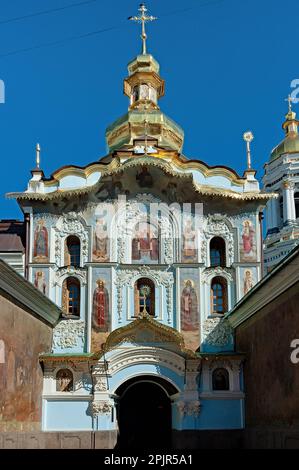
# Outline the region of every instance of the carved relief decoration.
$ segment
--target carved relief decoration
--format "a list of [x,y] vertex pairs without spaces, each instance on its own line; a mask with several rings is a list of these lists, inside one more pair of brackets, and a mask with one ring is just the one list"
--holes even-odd
[[210,280],[213,277],[217,276],[221,276],[225,278],[230,282],[233,282],[234,278],[232,273],[229,269],[218,266],[219,267],[215,267],[207,268],[202,272],[202,282],[207,284]]
[[85,326],[85,321],[80,320],[67,319],[69,320],[63,320],[54,328],[53,337],[53,344],[54,348],[66,349],[70,348],[74,348],[81,345],[84,340]]
[[190,416],[198,417],[199,413],[200,413],[201,405],[199,400],[194,400],[188,402],[180,401],[176,402],[176,406],[178,410],[178,413],[182,419],[185,415]]
[[224,346],[231,343],[233,339],[233,330],[227,320],[222,318],[217,317],[215,318],[209,318],[204,322],[203,329],[204,337],[206,343],[215,346]]
[[56,284],[62,285],[63,279],[67,276],[73,276],[77,277],[80,281],[80,284],[84,286],[87,284],[87,271],[76,267],[68,266],[69,267],[64,267],[56,270],[55,278],[53,282],[53,286],[58,285]]
[[112,410],[112,404],[108,402],[104,401],[95,401],[93,402],[92,403],[92,414],[95,416],[97,416],[101,414],[110,414]]

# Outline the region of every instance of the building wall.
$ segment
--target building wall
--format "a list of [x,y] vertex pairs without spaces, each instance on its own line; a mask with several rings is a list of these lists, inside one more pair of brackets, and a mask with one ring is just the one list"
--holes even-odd
[[286,428],[299,427],[299,364],[293,364],[290,359],[292,350],[290,346],[293,339],[299,338],[298,306],[299,302],[299,282],[290,288],[247,321],[236,328],[236,349],[245,353],[247,358],[244,364],[244,378],[246,398],[245,404],[246,427],[268,426]]
[[51,350],[52,334],[52,328],[36,318],[22,307],[17,305],[0,291],[0,431],[26,431],[39,430],[41,426],[41,414],[43,375],[38,359],[40,352]]

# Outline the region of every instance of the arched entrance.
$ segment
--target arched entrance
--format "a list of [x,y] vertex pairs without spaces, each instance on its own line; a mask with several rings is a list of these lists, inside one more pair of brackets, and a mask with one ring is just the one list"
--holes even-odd
[[179,391],[170,383],[165,380],[158,377],[142,376],[130,380],[121,385],[116,392],[119,397],[117,408],[118,408],[119,437],[117,445],[118,448],[153,449],[165,449],[171,447],[171,403],[170,396]]

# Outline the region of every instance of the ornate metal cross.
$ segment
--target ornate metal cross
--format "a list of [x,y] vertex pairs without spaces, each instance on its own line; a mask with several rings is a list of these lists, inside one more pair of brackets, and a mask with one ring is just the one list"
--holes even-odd
[[142,32],[141,36],[142,42],[142,54],[146,55],[147,51],[146,46],[146,41],[147,37],[145,27],[146,22],[153,21],[157,20],[157,18],[153,16],[149,16],[145,13],[148,11],[145,5],[146,4],[140,4],[140,9],[139,7],[140,15],[141,16],[132,16],[127,19],[134,21],[135,21],[142,24]]

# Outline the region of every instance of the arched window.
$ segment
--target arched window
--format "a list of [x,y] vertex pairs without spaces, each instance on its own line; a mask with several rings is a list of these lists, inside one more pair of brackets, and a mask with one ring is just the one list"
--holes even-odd
[[139,86],[135,86],[133,89],[133,103],[139,100]]
[[62,307],[67,315],[75,316],[80,317],[80,283],[78,279],[70,277],[65,280],[63,284],[62,295]]
[[141,278],[136,281],[134,288],[135,302],[135,316],[139,316],[141,314],[146,313],[153,316],[155,315],[155,287],[154,283],[149,279],[145,278]]
[[211,314],[222,314],[226,312],[228,308],[227,297],[227,283],[225,279],[221,277],[216,277],[212,279],[211,286]]
[[296,192],[294,196],[295,201],[295,205],[296,219],[299,218],[299,192]]
[[223,238],[219,237],[215,237],[211,239],[210,244],[210,264],[212,267],[221,266],[225,266],[226,264],[225,242]]
[[213,371],[212,378],[212,389],[220,391],[229,390],[229,375],[228,371],[224,368],[218,368]]
[[68,369],[61,369],[57,372],[56,377],[56,391],[64,392],[68,392],[73,391],[73,376],[72,372]]
[[80,266],[80,241],[78,237],[74,236],[70,236],[66,239],[65,250],[65,265],[68,266]]

